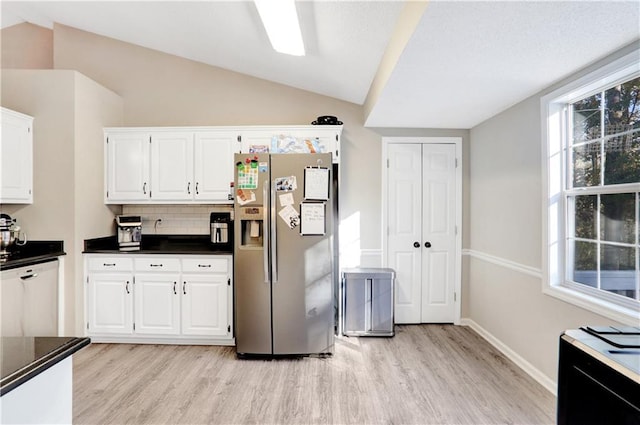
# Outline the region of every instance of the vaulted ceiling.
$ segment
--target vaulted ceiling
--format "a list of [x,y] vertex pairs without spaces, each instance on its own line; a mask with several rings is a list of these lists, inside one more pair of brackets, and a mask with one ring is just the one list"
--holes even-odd
[[436,1],[423,2],[383,1],[296,1],[307,55],[303,57],[286,56],[272,50],[252,1],[189,1],[1,1],[2,27],[27,22],[51,28],[55,22],[123,41],[365,106],[367,127],[470,128],[583,67],[630,43],[640,41],[640,5],[639,1]]

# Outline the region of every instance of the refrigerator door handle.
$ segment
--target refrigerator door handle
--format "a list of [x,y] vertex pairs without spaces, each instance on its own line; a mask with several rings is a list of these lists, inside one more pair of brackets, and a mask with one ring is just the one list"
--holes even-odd
[[[269,256],[270,232],[268,228],[268,208],[264,207],[263,210],[263,236],[264,240],[263,245],[263,256],[264,278],[265,283],[270,283]],[[269,181],[265,179],[263,186],[263,199],[265,203],[268,198]]]
[[270,221],[271,253],[271,271],[272,283],[276,283],[278,280],[278,269],[277,246],[277,237],[276,220],[277,222],[276,204],[275,181],[271,184],[271,192],[270,205],[271,209],[270,216],[271,223]]

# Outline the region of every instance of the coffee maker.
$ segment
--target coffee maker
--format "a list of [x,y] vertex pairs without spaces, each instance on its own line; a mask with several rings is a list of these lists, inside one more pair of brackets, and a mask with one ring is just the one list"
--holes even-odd
[[210,238],[213,249],[219,251],[226,251],[231,252],[233,249],[233,228],[231,224],[231,212],[212,212],[210,215]]
[[116,218],[118,243],[120,251],[135,251],[140,250],[141,238],[141,231],[142,221],[140,216],[134,216],[118,215]]

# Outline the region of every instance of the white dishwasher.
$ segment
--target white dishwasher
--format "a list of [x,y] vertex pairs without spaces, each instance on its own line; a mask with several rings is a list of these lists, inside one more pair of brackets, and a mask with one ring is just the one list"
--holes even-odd
[[2,271],[0,275],[0,281],[1,329],[0,333],[3,337],[10,336],[58,336],[58,259],[46,262]]

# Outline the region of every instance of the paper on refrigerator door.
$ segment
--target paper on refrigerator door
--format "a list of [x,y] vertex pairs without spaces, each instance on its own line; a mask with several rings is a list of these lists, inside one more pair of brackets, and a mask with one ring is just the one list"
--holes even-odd
[[300,222],[300,217],[296,209],[292,205],[288,205],[283,208],[278,213],[281,218],[286,224],[288,227],[292,229],[298,226]]
[[294,203],[294,198],[292,193],[286,193],[279,195],[279,197],[280,207],[284,207],[288,205],[293,205]]

